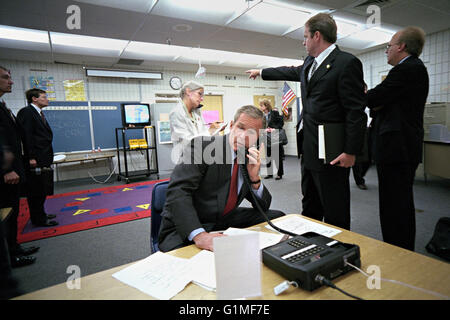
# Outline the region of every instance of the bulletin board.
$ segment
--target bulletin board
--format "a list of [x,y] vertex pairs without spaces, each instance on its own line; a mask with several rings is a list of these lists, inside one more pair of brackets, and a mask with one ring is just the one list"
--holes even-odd
[[253,98],[253,102],[255,106],[259,108],[260,101],[264,100],[265,99],[269,100],[271,102],[272,108],[276,108],[275,101],[275,96],[273,95],[254,95]]

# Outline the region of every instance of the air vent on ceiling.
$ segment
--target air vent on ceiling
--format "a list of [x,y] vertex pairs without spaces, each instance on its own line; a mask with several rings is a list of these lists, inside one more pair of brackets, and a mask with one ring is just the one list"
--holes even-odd
[[119,62],[118,60],[117,64],[130,65],[141,65],[144,61],[145,60],[129,59],[119,59]]
[[69,62],[56,61],[55,59],[54,63],[57,64],[72,65],[79,65],[75,63],[67,63]]

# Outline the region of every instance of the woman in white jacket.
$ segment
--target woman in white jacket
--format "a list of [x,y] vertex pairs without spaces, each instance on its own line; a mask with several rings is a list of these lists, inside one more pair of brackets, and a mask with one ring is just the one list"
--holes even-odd
[[194,81],[189,81],[183,85],[180,91],[180,96],[181,100],[175,109],[169,114],[171,133],[171,140],[173,144],[172,157],[172,161],[175,163],[180,163],[183,148],[189,143],[192,138],[199,136],[210,136],[219,126],[219,122],[212,123],[209,129],[204,121],[200,109],[204,94],[204,86]]

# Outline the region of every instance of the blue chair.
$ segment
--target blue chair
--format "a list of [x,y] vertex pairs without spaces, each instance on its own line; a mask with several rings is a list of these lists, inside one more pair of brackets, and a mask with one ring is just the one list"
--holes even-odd
[[158,238],[161,221],[161,214],[163,210],[166,198],[166,192],[169,182],[170,181],[164,181],[158,183],[154,185],[152,192],[151,209],[151,238],[150,238],[152,253],[159,251],[158,242]]

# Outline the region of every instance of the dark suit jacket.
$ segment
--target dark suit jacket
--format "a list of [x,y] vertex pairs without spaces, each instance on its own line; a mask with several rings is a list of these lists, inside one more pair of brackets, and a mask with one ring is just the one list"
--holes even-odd
[[[208,232],[215,230],[215,226],[220,222],[227,200],[230,187],[232,162],[230,152],[225,149],[229,149],[228,135],[223,136],[205,137],[194,138],[191,143],[191,151],[196,143],[204,150],[208,147],[205,153],[209,153],[213,146],[222,151],[221,155],[212,152],[218,158],[211,164],[207,164],[204,159],[198,158],[200,152],[195,153],[196,161],[192,164],[178,164],[172,172],[167,191],[165,207],[163,211],[159,239],[159,247],[164,251],[184,243],[189,244],[188,237],[193,230],[203,227]],[[244,183],[238,196],[237,207],[246,198],[255,208],[249,189]],[[260,204],[263,210],[268,210],[271,202],[271,196],[268,190],[264,187],[263,194]]]
[[20,176],[22,181],[24,180],[24,170],[22,154],[22,150],[21,131],[19,123],[11,117],[11,115],[4,104],[0,102],[0,134],[2,138],[3,147],[13,153],[14,157],[12,164],[9,168],[4,169],[4,170],[0,168],[1,172],[1,178],[0,184],[4,184],[3,175],[9,172],[14,171]]
[[278,113],[278,111],[273,110],[268,113],[268,117],[267,126],[268,127],[275,129],[282,129],[284,125],[284,121],[282,116]]
[[373,89],[368,91],[367,95],[369,108],[382,106],[381,110],[371,112],[374,116],[372,124],[374,139],[373,155],[375,163],[410,163],[414,165],[422,162],[422,146],[424,134],[423,123],[424,108],[429,88],[429,80],[426,68],[419,58],[411,56],[401,63],[392,68],[384,81]]
[[303,154],[305,168],[315,170],[320,170],[324,168],[323,160],[318,160],[318,125],[326,123],[345,123],[346,137],[344,148],[344,152],[355,155],[360,154],[362,149],[367,117],[364,111],[365,107],[364,85],[362,65],[359,59],[349,53],[343,52],[336,47],[316,70],[309,82],[307,80],[307,75],[314,59],[311,55],[306,58],[303,65],[296,67],[283,67],[263,69],[261,75],[264,80],[301,81],[301,89],[303,109],[303,132],[297,135],[298,142],[298,152]]
[[17,119],[19,122],[23,131],[26,164],[29,163],[29,159],[36,159],[38,167],[49,167],[53,162],[53,155],[52,142],[53,136],[52,131],[48,123],[43,121],[39,113],[35,110],[33,106],[29,105],[20,110],[17,115]]

